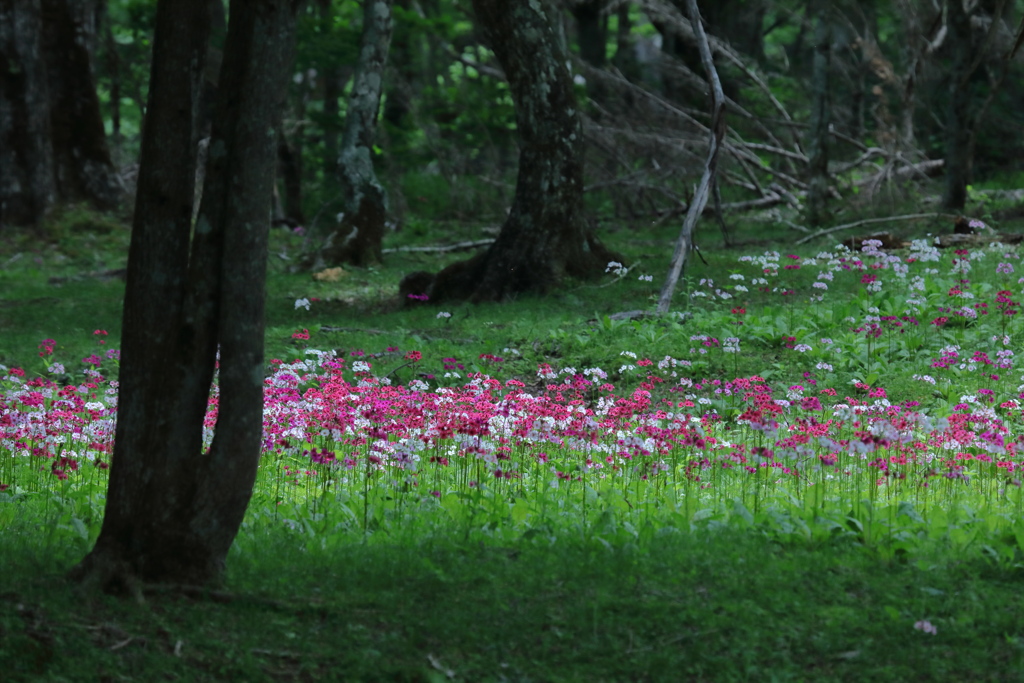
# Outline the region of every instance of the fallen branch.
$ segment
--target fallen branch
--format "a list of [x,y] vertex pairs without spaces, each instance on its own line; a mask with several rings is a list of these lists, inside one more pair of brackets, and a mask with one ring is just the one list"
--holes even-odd
[[916,174],[927,178],[929,174],[936,173],[942,169],[944,165],[944,159],[938,159],[936,160],[927,160],[914,164],[908,164],[894,171],[888,172],[884,169],[878,174],[859,179],[854,184],[858,186],[870,185],[885,179],[886,175],[898,177]]
[[382,253],[404,253],[408,252],[427,253],[447,253],[472,249],[492,244],[495,240],[491,238],[486,239],[456,243],[451,245],[425,246],[419,247],[402,247],[383,249]]
[[899,221],[924,219],[929,218],[942,218],[955,219],[956,215],[941,213],[922,213],[920,214],[912,214],[897,216],[864,219],[841,225],[821,230],[800,239],[795,244],[800,245],[820,237],[837,232],[866,225]]

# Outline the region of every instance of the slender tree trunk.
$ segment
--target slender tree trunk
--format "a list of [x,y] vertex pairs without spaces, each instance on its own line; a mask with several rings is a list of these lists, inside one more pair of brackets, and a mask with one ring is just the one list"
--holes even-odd
[[[302,205],[302,156],[300,142],[293,142],[289,140],[282,127],[279,127],[277,151],[278,167],[284,187],[283,217],[289,224],[302,225],[306,223]],[[295,136],[301,136],[300,130]]]
[[50,108],[51,130],[58,194],[65,199],[88,201],[101,208],[111,208],[117,204],[121,190],[108,150],[99,100],[96,92],[92,61],[97,38],[96,31],[97,0],[42,0],[43,42],[51,104]]
[[973,53],[970,17],[964,10],[962,0],[948,0],[946,17],[948,32],[947,38],[953,51],[945,118],[945,160],[946,182],[941,205],[951,210],[962,210],[965,206],[970,175],[970,143],[971,127],[969,86]]
[[108,18],[104,26],[103,34],[106,69],[109,76],[109,113],[111,121],[111,129],[110,142],[113,163],[118,164],[122,161],[121,107],[121,65],[117,47],[111,26],[111,22]]
[[545,292],[559,283],[564,276],[586,277],[601,273],[613,256],[587,233],[581,213],[583,166],[581,123],[571,77],[566,66],[567,56],[554,29],[557,14],[548,0],[474,0],[473,5],[479,25],[506,75],[514,103],[520,142],[520,156],[516,191],[512,207],[495,243],[481,256],[449,266],[427,284],[427,294],[433,299],[503,300],[525,291]]
[[377,179],[373,165],[373,146],[380,105],[384,73],[393,26],[391,8],[392,0],[364,0],[364,19],[361,51],[349,100],[345,127],[338,164],[338,174],[345,202],[345,211],[340,223],[321,246],[314,262],[316,267],[348,263],[358,266],[371,265],[382,261],[382,246],[386,217],[386,198],[384,189]]
[[819,0],[812,5],[816,17],[812,80],[812,106],[807,144],[809,160],[808,166],[809,186],[806,211],[808,223],[816,227],[827,221],[826,206],[829,188],[828,159],[829,130],[831,117],[830,88],[831,40],[830,20],[827,14],[827,1]]
[[[323,97],[324,135],[324,148],[323,175],[325,180],[334,178],[338,168],[338,133],[340,129],[339,99],[341,95],[341,75],[339,66],[335,59],[329,59],[327,64],[322,65],[321,72],[324,82]],[[332,0],[319,0],[319,7],[321,28],[322,34],[330,35],[333,18]]]
[[50,100],[41,40],[42,22],[39,0],[0,0],[0,229],[6,224],[33,224],[41,220],[56,199],[54,163],[50,135]]
[[603,68],[606,63],[607,18],[602,15],[602,7],[605,3],[601,0],[587,0],[571,6],[571,11],[576,21],[581,58],[596,68]]
[[[136,580],[202,584],[218,579],[249,500],[259,460],[263,401],[263,295],[275,148],[272,130],[280,116],[291,55],[295,8],[292,0],[233,0],[202,204],[194,232],[191,225],[195,155],[209,20],[207,0],[161,0],[158,6],[153,64],[126,291],[119,413],[105,517],[97,544],[71,575],[104,588],[133,587]],[[220,347],[217,430],[208,451],[203,442],[203,423]]]
[[632,25],[630,17],[630,3],[626,2],[619,6],[616,11],[617,17],[616,52],[612,60],[616,68],[629,80],[639,81],[641,77],[640,67],[637,59],[636,48],[632,32]]

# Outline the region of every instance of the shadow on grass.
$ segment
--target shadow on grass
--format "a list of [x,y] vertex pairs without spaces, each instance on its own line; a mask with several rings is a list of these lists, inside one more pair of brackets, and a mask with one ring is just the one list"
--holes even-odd
[[[302,681],[311,680],[509,681],[938,680],[1016,680],[1023,666],[1020,575],[982,565],[919,560],[908,565],[882,562],[860,547],[783,547],[756,535],[727,531],[666,534],[647,543],[608,544],[534,534],[514,544],[429,538],[414,545],[374,542],[319,549],[279,530],[240,541],[233,552],[225,585],[219,592],[154,586],[143,605],[110,596],[81,594],[60,575],[83,551],[78,545],[56,541],[47,548],[29,535],[9,534],[0,545],[6,568],[0,582],[0,667],[5,681],[188,680]],[[921,630],[925,621],[938,632]]]

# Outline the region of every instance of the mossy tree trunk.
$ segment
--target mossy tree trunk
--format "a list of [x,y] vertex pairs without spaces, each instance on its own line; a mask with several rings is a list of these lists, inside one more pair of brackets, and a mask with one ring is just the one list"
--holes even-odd
[[583,181],[582,127],[572,79],[566,64],[568,58],[554,28],[560,17],[548,0],[473,0],[474,11],[485,40],[493,50],[507,78],[515,108],[520,144],[520,155],[516,191],[511,209],[498,237],[488,251],[468,261],[456,263],[437,274],[424,292],[433,299],[503,300],[526,291],[546,292],[558,285],[566,275],[583,278],[604,272],[607,262],[614,257],[587,232],[581,212]]
[[384,74],[393,27],[391,6],[393,0],[365,0],[361,49],[349,100],[338,163],[338,176],[343,194],[345,210],[339,223],[330,232],[320,247],[314,267],[347,263],[358,266],[372,265],[381,261],[386,217],[386,194],[374,171],[373,150],[382,91]]
[[[195,230],[191,224],[196,146],[210,8],[206,0],[160,0],[157,10],[154,56],[128,270],[117,428],[104,521],[95,547],[72,572],[73,577],[105,588],[132,587],[137,580],[200,584],[217,580],[249,501],[257,469],[262,431],[264,281],[275,152],[274,126],[280,117],[290,61],[296,7],[292,0],[233,0],[209,151],[204,193]],[[203,424],[215,371],[219,367],[218,415],[212,445],[204,447]]]

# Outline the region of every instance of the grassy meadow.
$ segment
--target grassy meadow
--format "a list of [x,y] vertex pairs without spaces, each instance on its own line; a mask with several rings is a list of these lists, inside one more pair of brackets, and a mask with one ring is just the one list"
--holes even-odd
[[[408,271],[437,269],[465,255],[398,250],[379,268],[335,272],[319,279],[294,271],[303,237],[275,230],[270,260],[264,453],[254,495],[220,590],[148,586],[143,604],[80,592],[61,578],[98,535],[112,444],[127,230],[112,220],[73,209],[56,218],[44,235],[11,233],[0,240],[0,667],[4,680],[819,681],[1024,681],[1024,488],[1024,368],[1018,358],[1023,331],[1024,268],[1018,248],[994,242],[961,249],[936,249],[933,236],[953,229],[947,220],[884,225],[910,244],[897,250],[843,248],[844,233],[788,248],[800,232],[753,222],[737,226],[740,246],[725,249],[708,233],[668,316],[618,319],[616,312],[652,307],[671,254],[672,230],[619,229],[602,237],[627,257],[597,282],[571,282],[548,298],[526,297],[501,305],[402,305],[396,284]],[[481,238],[470,227],[440,224],[407,228],[385,246],[402,247]],[[218,411],[215,390],[207,414],[211,431]]]

